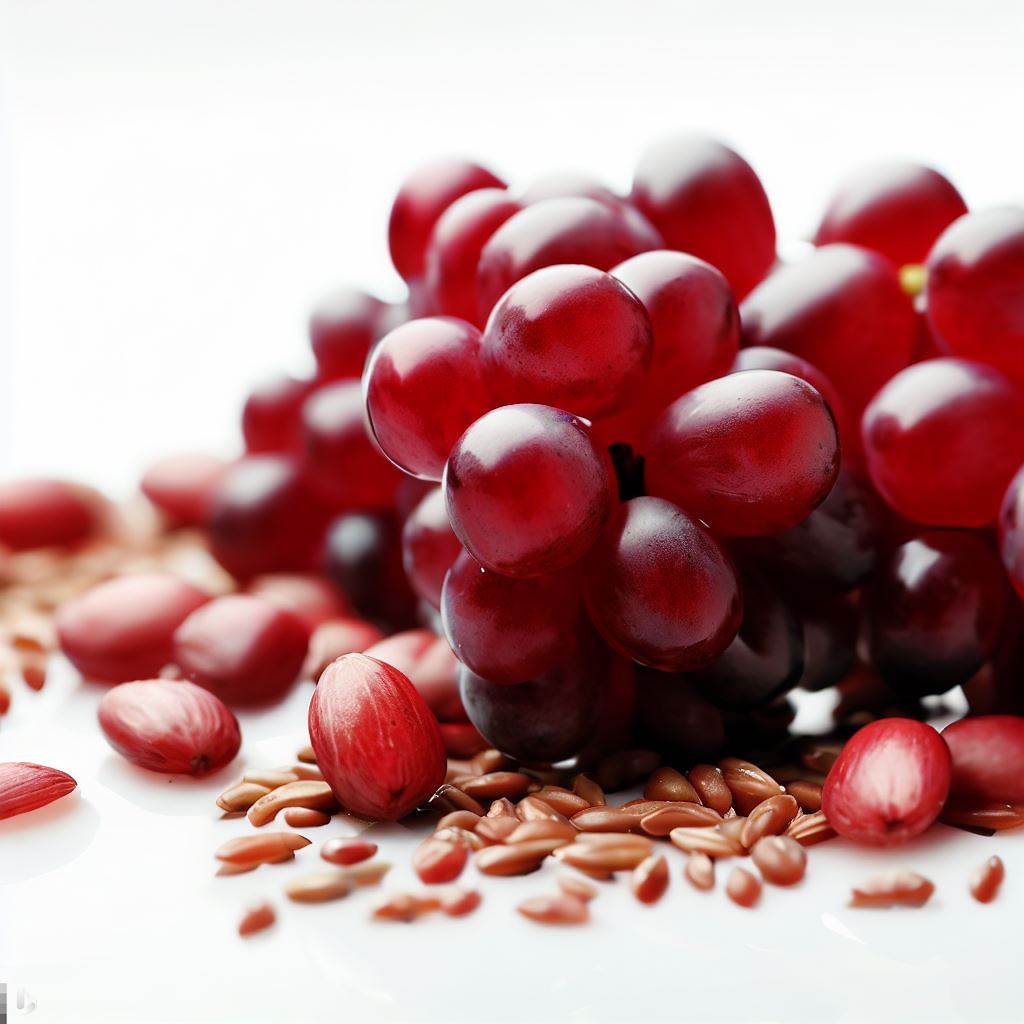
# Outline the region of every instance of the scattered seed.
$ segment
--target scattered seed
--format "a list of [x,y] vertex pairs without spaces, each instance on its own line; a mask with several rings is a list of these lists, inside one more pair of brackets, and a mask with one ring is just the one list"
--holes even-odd
[[735,814],[722,820],[717,829],[732,842],[739,844],[741,851],[745,850],[742,840],[743,831],[747,822],[747,818]]
[[320,811],[304,807],[290,807],[285,810],[283,815],[285,823],[292,827],[304,828],[309,827],[319,827],[329,824],[332,819],[330,815]]
[[1019,827],[1024,821],[1024,809],[1008,803],[981,803],[956,800],[949,800],[939,816],[939,821],[952,826],[971,830],[984,829],[995,832]]
[[492,818],[497,817],[516,817],[516,805],[506,798],[502,798],[492,801],[485,815]]
[[990,903],[996,896],[1005,876],[1005,869],[1001,858],[997,856],[991,856],[972,875],[969,888],[972,896],[980,903]]
[[577,812],[570,820],[574,827],[585,832],[620,832],[641,831],[642,817],[630,813],[621,809],[602,807],[593,807]]
[[488,843],[484,838],[471,831],[453,826],[443,829],[437,830],[434,834],[434,838],[443,841],[460,844],[471,850],[483,849]]
[[469,810],[482,817],[485,812],[483,806],[472,797],[465,793],[460,789],[446,782],[436,791],[430,799],[430,803],[441,806],[446,812],[454,810]]
[[7,686],[0,680],[0,716],[6,714],[10,708],[11,696]]
[[282,831],[242,836],[229,840],[220,846],[215,853],[216,859],[238,866],[253,866],[263,863],[272,863],[292,858],[295,851],[310,845],[310,840],[296,833]]
[[532,799],[541,800],[558,813],[568,818],[574,814],[591,806],[586,799],[570,790],[562,787],[548,785],[539,789],[532,795]]
[[27,658],[22,658],[22,678],[26,685],[31,689],[37,692],[43,689],[47,678],[47,674],[45,662],[41,660],[31,660]]
[[654,842],[645,835],[638,833],[581,832],[576,835],[576,845],[597,847],[626,845],[648,851],[653,850]]
[[247,937],[271,926],[276,921],[276,915],[272,906],[265,902],[249,908],[243,916],[238,925],[238,934],[242,937]]
[[454,888],[439,895],[441,912],[448,916],[455,917],[467,916],[478,908],[482,900],[479,891]]
[[735,758],[727,758],[720,762],[719,766],[722,772],[722,777],[732,794],[734,804],[739,814],[748,814],[759,804],[771,797],[782,794],[783,790],[775,780],[760,768],[750,762]]
[[757,805],[749,814],[740,833],[740,841],[747,850],[751,849],[760,838],[770,835],[774,836],[783,833],[800,811],[798,802],[791,794],[783,794],[771,797]]
[[670,880],[668,866],[664,856],[659,853],[646,859],[634,869],[631,880],[631,887],[634,895],[641,903],[652,904],[658,901],[667,889]]
[[340,865],[353,865],[368,860],[376,854],[378,849],[377,844],[368,841],[357,839],[330,839],[321,848],[320,854],[323,859],[333,864]]
[[814,813],[801,816],[793,820],[787,828],[784,834],[792,838],[806,848],[836,837],[836,833],[827,820],[823,812],[819,811]]
[[317,762],[316,756],[311,744],[308,744],[298,750],[296,756],[300,762],[311,764],[316,764]]
[[507,770],[510,764],[509,759],[498,750],[491,748],[479,752],[471,758],[471,762],[477,774],[482,775],[499,771]]
[[902,871],[876,877],[865,884],[853,889],[849,906],[864,908],[886,908],[899,905],[917,907],[924,905],[932,895],[935,887],[931,881],[921,875],[908,871]]
[[472,831],[481,820],[480,816],[470,811],[459,810],[450,812],[442,817],[437,823],[436,830],[450,827],[464,829]]
[[765,881],[780,886],[787,886],[795,884],[803,878],[806,868],[807,855],[803,847],[791,837],[780,835],[771,835],[760,838],[751,848],[751,856]]
[[751,908],[759,901],[762,887],[760,880],[753,874],[742,868],[738,867],[732,869],[726,884],[726,892],[730,899],[738,905],[745,908]]
[[506,876],[527,874],[539,868],[544,859],[562,844],[562,840],[533,840],[517,844],[513,846],[497,845],[485,848],[474,855],[474,864],[481,873],[491,875]]
[[644,791],[645,798],[652,800],[661,800],[700,803],[700,798],[697,792],[687,778],[674,768],[664,766],[655,770],[648,779]]
[[372,915],[373,919],[409,923],[424,915],[441,909],[442,904],[441,899],[433,895],[418,895],[403,893],[392,895],[374,909]]
[[593,845],[577,843],[560,847],[553,852],[555,858],[570,866],[589,874],[594,872],[605,874],[621,871],[632,871],[650,856],[650,849],[628,844]]
[[689,855],[684,870],[685,876],[692,885],[699,890],[708,891],[714,887],[715,876],[714,861],[705,854],[694,852]]
[[353,887],[353,882],[343,870],[327,872],[320,872],[301,876],[290,881],[285,888],[285,895],[293,901],[306,903],[325,902],[335,900],[348,895]]
[[254,770],[243,775],[242,782],[263,786],[268,790],[272,790],[290,783],[300,781],[298,774],[287,770]]
[[390,863],[378,860],[371,860],[354,864],[343,869],[343,874],[354,886],[365,887],[379,884],[392,867]]
[[568,818],[538,796],[531,795],[520,800],[515,809],[516,815],[523,821],[548,820],[564,823],[568,823]]
[[573,824],[547,819],[524,821],[506,838],[505,842],[511,845],[536,839],[561,839],[567,843],[572,843],[578,833]]
[[566,895],[574,897],[587,904],[598,895],[598,890],[587,882],[577,877],[570,875],[562,875],[557,878],[557,883],[562,892]]
[[502,816],[500,817],[485,817],[480,819],[475,829],[475,834],[490,843],[499,844],[505,842],[518,828],[522,822],[516,816]]
[[255,864],[237,865],[228,863],[224,863],[220,865],[215,873],[216,876],[229,876],[246,873],[256,870],[259,865]]
[[271,791],[269,787],[249,782],[244,782],[231,787],[220,794],[216,802],[218,807],[229,813],[241,813],[246,811],[259,799]]
[[459,788],[475,799],[491,800],[501,798],[516,799],[526,794],[531,782],[528,776],[518,772],[499,771],[472,777],[462,782]]
[[291,767],[287,770],[296,776],[300,780],[322,781],[324,778],[322,771],[316,765],[304,764],[298,764]]
[[672,843],[687,853],[702,853],[711,858],[729,857],[743,854],[743,848],[738,839],[734,839],[720,831],[717,827],[699,827],[697,828],[676,828],[670,832],[669,837]]
[[640,823],[643,831],[652,836],[667,836],[675,828],[684,827],[712,826],[722,821],[720,815],[714,809],[695,804],[669,805],[642,816]]
[[325,782],[309,780],[287,782],[262,797],[248,809],[247,815],[250,822],[255,826],[260,827],[272,821],[278,812],[288,807],[303,807],[316,810],[337,809],[337,803],[329,785]]
[[822,796],[822,787],[817,783],[801,779],[786,783],[786,792],[794,797],[803,811],[809,813],[813,813],[821,810]]
[[577,925],[586,923],[589,919],[589,911],[587,903],[573,896],[564,894],[553,896],[540,896],[529,898],[518,905],[517,910],[521,915],[539,923],[551,925]]
[[412,859],[413,866],[420,879],[426,884],[436,884],[452,882],[461,874],[468,856],[468,848],[464,844],[444,841],[436,838],[431,838],[424,841],[416,850]]
[[688,780],[698,795],[701,803],[712,808],[723,815],[732,807],[733,798],[731,792],[718,768],[708,764],[699,764],[693,767],[688,774]]
[[584,772],[574,776],[572,790],[593,806],[603,806],[606,802],[605,794],[600,785]]

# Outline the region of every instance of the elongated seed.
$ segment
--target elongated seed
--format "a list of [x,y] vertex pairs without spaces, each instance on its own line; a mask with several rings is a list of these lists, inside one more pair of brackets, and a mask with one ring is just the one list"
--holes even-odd
[[501,798],[491,802],[485,815],[490,818],[499,817],[516,817],[516,805],[506,798]]
[[348,895],[353,887],[353,883],[343,870],[320,872],[301,876],[290,881],[285,888],[285,893],[290,900],[297,902],[310,903],[331,901]]
[[725,818],[719,823],[718,828],[720,832],[730,840],[736,842],[743,848],[742,836],[747,820],[745,817],[735,815]]
[[603,806],[606,802],[604,791],[598,783],[585,773],[580,773],[573,778],[573,791],[583,798],[592,806]]
[[480,819],[474,831],[476,835],[493,844],[503,843],[521,824],[520,819],[514,816],[488,817]]
[[698,794],[701,803],[712,808],[722,815],[732,806],[733,800],[731,791],[726,784],[721,772],[714,765],[698,764],[692,768],[688,774],[688,780]]
[[578,833],[574,826],[567,822],[560,822],[552,820],[529,820],[521,823],[505,840],[509,845],[537,839],[561,839],[568,843],[572,843]]
[[439,894],[440,908],[441,912],[450,917],[460,917],[468,915],[478,908],[482,900],[480,893],[475,890],[469,890],[453,888]]
[[229,813],[239,813],[247,811],[256,801],[270,792],[270,788],[254,783],[243,782],[231,787],[220,794],[216,802],[218,807]]
[[802,779],[799,779],[786,783],[786,791],[797,800],[800,807],[804,812],[813,813],[821,810],[822,794],[822,786],[816,783]]
[[291,858],[295,851],[310,845],[310,840],[296,833],[282,831],[237,837],[222,844],[215,853],[216,859],[235,865],[254,865],[273,862]]
[[812,814],[807,814],[794,819],[787,828],[784,834],[792,838],[806,848],[836,837],[836,833],[827,820],[823,812],[819,811]]
[[700,803],[700,798],[697,792],[687,778],[674,768],[664,766],[655,770],[648,779],[644,789],[644,798],[651,800],[661,800]]
[[443,783],[430,799],[430,803],[441,806],[445,811],[460,810],[469,810],[480,816],[484,815],[485,809],[478,801],[458,788],[448,783]]
[[1001,831],[1016,828],[1024,824],[1024,809],[1008,803],[979,803],[966,801],[950,800],[944,807],[939,817],[940,821],[951,826],[969,829],[987,829],[993,831]]
[[798,801],[788,793],[771,797],[757,805],[749,814],[740,833],[740,841],[746,849],[750,850],[760,838],[770,835],[778,835],[784,832],[800,811]]
[[361,887],[373,886],[379,884],[391,868],[391,863],[375,859],[356,863],[343,869],[343,874],[354,886]]
[[413,867],[422,882],[429,884],[435,884],[451,882],[461,874],[466,862],[468,854],[468,847],[461,843],[449,842],[436,838],[431,838],[424,841],[414,853],[412,859]]
[[316,764],[317,759],[312,747],[311,744],[308,744],[298,750],[296,756],[298,760],[304,763]]
[[570,875],[560,875],[557,880],[557,885],[565,895],[573,896],[587,904],[599,894],[597,888],[580,878]]
[[569,819],[537,796],[531,795],[520,800],[516,806],[515,814],[523,821],[540,820],[550,820],[567,823]]
[[591,846],[617,846],[626,845],[649,851],[654,848],[654,842],[648,837],[640,833],[616,833],[594,832],[579,832],[576,837],[576,845]]
[[924,905],[930,898],[935,888],[932,882],[921,875],[908,871],[902,871],[879,876],[852,890],[850,906],[861,908],[886,908],[900,905],[918,907]]
[[589,919],[589,911],[587,903],[574,896],[562,893],[558,895],[533,897],[523,901],[517,906],[517,910],[522,916],[539,923],[550,925],[578,925],[586,923]]
[[254,770],[244,774],[242,782],[264,786],[270,791],[286,784],[299,781],[299,777],[296,773],[286,770]]
[[243,916],[238,925],[238,934],[242,937],[247,937],[271,926],[276,920],[275,912],[269,903],[264,902],[248,909]]
[[732,793],[733,802],[739,814],[749,814],[758,804],[771,797],[782,794],[783,790],[775,780],[760,768],[750,762],[735,758],[727,758],[719,763],[723,779]]
[[480,820],[480,816],[470,811],[459,810],[450,812],[441,817],[437,823],[436,830],[451,827],[464,829],[472,831]]
[[439,897],[432,895],[419,895],[404,893],[391,895],[373,910],[372,915],[374,919],[409,923],[424,915],[441,909],[442,903]]
[[684,870],[685,876],[692,885],[699,890],[708,891],[714,887],[715,876],[714,861],[705,854],[694,852],[689,855]]
[[318,810],[302,807],[290,807],[285,810],[283,815],[285,823],[292,827],[319,827],[329,824],[331,820],[331,815]]
[[591,806],[586,799],[570,790],[561,787],[548,785],[543,787],[535,792],[532,797],[542,801],[559,813],[566,817],[570,817],[574,814]]
[[605,807],[592,807],[577,813],[570,819],[573,825],[581,831],[590,832],[621,832],[640,831],[642,818],[623,810]]
[[650,850],[628,844],[595,846],[587,844],[573,844],[559,847],[552,853],[555,858],[572,867],[588,872],[598,872],[603,873],[632,870],[650,856]]
[[634,895],[641,903],[652,904],[658,901],[667,889],[670,878],[667,863],[663,855],[659,854],[647,858],[634,869],[631,879],[631,887]]
[[495,748],[489,748],[479,752],[471,758],[471,763],[478,774],[482,775],[492,772],[510,770],[511,763],[508,758]]
[[341,865],[353,865],[368,860],[376,854],[378,849],[377,844],[368,841],[357,839],[330,839],[321,848],[321,857],[332,864]]
[[502,876],[519,875],[529,873],[539,868],[544,859],[561,845],[561,840],[552,840],[533,840],[512,846],[496,845],[477,852],[474,856],[474,864],[481,873]]
[[711,858],[729,857],[743,854],[743,848],[739,841],[724,834],[716,827],[699,827],[695,828],[676,828],[670,832],[669,837],[672,843],[687,853],[702,853]]
[[309,780],[301,780],[287,783],[273,790],[250,807],[247,813],[250,823],[258,827],[266,824],[273,820],[277,813],[287,807],[303,807],[315,810],[337,810],[337,802],[328,784],[324,782]]
[[322,772],[316,765],[308,764],[298,764],[290,767],[288,770],[297,776],[299,780],[303,780],[322,781],[324,777]]
[[776,885],[787,886],[795,884],[803,878],[806,868],[807,855],[803,847],[789,836],[771,835],[760,838],[752,847],[751,856],[765,881]]
[[462,782],[460,789],[477,800],[490,800],[501,798],[516,799],[526,794],[531,782],[528,776],[518,772],[498,771],[470,778]]
[[435,832],[433,837],[438,840],[457,843],[475,851],[489,844],[481,835],[468,830],[452,826],[444,829],[440,829]]
[[742,868],[737,867],[732,869],[726,884],[726,892],[730,899],[738,905],[745,908],[752,908],[759,900],[762,886],[760,880],[754,875]]
[[694,803],[690,804],[666,806],[643,816],[640,823],[644,832],[654,836],[666,836],[676,827],[713,826],[722,820],[720,815],[711,808]]
[[[214,875],[219,876],[229,876],[252,872],[260,865],[254,863],[241,865],[236,864],[225,863],[221,863]],[[292,859],[290,855],[279,859]]]
[[971,894],[979,903],[990,903],[996,896],[1005,876],[1005,869],[1001,858],[997,856],[991,856],[973,874],[969,886]]

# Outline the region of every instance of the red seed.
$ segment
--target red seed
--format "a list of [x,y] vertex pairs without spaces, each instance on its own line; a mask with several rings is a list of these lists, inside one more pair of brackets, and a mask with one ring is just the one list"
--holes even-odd
[[309,731],[318,766],[343,807],[356,814],[369,818],[397,820],[425,801],[445,782],[446,759],[437,721],[406,676],[386,664],[358,653],[339,658],[322,674],[309,707]]
[[306,660],[302,669],[302,677],[316,682],[330,664],[343,655],[362,652],[375,644],[381,637],[380,629],[370,623],[357,618],[331,619],[319,625],[311,635]]
[[805,875],[807,856],[805,850],[796,840],[784,835],[775,835],[762,837],[754,845],[750,854],[765,881],[776,885],[785,886],[796,884]]
[[829,823],[838,834],[855,841],[876,845],[892,845],[903,842],[925,830],[936,820],[947,797],[950,783],[950,753],[942,737],[929,725],[909,719],[889,718],[871,723],[860,730],[847,742],[829,773],[823,788],[822,808]]
[[17,762],[0,763],[0,819],[8,818],[37,809],[65,796],[76,789],[77,783],[70,775],[56,769],[31,763]]
[[455,888],[440,895],[440,911],[448,916],[455,917],[465,916],[473,912],[480,904],[482,899],[480,893],[475,890],[466,890]]
[[218,456],[196,453],[167,456],[151,465],[143,475],[140,486],[143,493],[164,515],[173,526],[200,526],[206,521],[213,495],[229,464]]
[[631,881],[631,887],[634,895],[641,903],[652,904],[658,901],[667,889],[669,882],[669,873],[667,863],[663,855],[657,854],[646,859],[633,870]]
[[423,842],[413,854],[413,866],[421,880],[426,884],[436,884],[454,881],[461,873],[466,863],[468,855],[468,848],[465,844],[450,842],[434,838],[430,838]]
[[10,707],[11,699],[10,692],[4,683],[0,680],[0,716],[6,714]]
[[1013,715],[991,715],[965,718],[946,727],[941,735],[949,747],[952,759],[951,797],[986,802],[1024,803],[1024,717]]
[[754,875],[742,868],[734,868],[729,875],[726,886],[726,892],[730,899],[741,907],[749,908],[754,906],[760,898],[762,886],[760,880]]
[[852,890],[850,907],[885,908],[900,905],[919,907],[923,905],[930,899],[935,887],[931,881],[916,873],[907,871],[902,871],[876,877]]
[[576,925],[586,923],[589,919],[589,910],[586,903],[573,896],[563,894],[554,896],[538,896],[523,901],[517,907],[518,912],[525,917],[542,924],[561,925]]
[[321,849],[321,857],[328,862],[339,865],[350,865],[367,860],[375,855],[378,849],[377,844],[368,841],[356,839],[334,839],[326,841]]
[[148,680],[121,684],[108,691],[100,702],[98,713],[99,723],[110,745],[131,762],[145,769],[163,773],[201,775],[217,770],[230,762],[239,750],[241,739],[238,723],[231,711],[213,694],[189,682],[161,680]]
[[1005,876],[1005,870],[1002,860],[997,855],[988,859],[976,870],[971,879],[970,886],[970,891],[973,897],[981,903],[990,903],[996,896]]
[[61,480],[43,479],[22,479],[0,483],[0,545],[15,551],[45,547],[71,545],[88,537],[99,529],[101,521],[102,504],[98,496],[84,488]]
[[687,878],[693,886],[699,890],[706,891],[711,890],[714,886],[715,876],[714,861],[704,853],[690,853],[684,871]]
[[281,572],[262,575],[253,580],[246,589],[249,593],[293,613],[303,621],[310,633],[325,622],[342,618],[352,613],[348,603],[337,588],[324,578],[310,574]]
[[296,828],[321,827],[330,823],[331,815],[315,809],[297,806],[286,808],[283,814],[284,820],[289,826]]
[[245,913],[238,926],[238,934],[242,937],[247,937],[271,926],[276,920],[275,912],[269,903],[261,903],[251,908]]

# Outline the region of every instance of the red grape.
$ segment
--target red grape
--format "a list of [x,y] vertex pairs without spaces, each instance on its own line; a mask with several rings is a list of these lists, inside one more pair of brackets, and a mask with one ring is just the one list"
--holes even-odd
[[713,139],[695,134],[669,138],[647,149],[636,168],[631,199],[662,234],[668,248],[690,253],[714,265],[727,277],[737,298],[742,299],[764,276],[775,261],[776,234],[772,212],[762,184],[749,164],[740,155]]
[[726,648],[736,634],[742,615],[742,602],[737,575],[726,552],[702,524],[669,502],[656,497],[639,497],[620,505],[587,561],[586,602],[595,625],[613,648],[641,663],[667,671],[693,670],[709,664]]
[[404,472],[439,481],[451,448],[466,428],[493,406],[482,379],[480,364],[480,332],[468,322],[449,317],[434,317],[410,321],[389,333],[378,343],[367,365],[363,381],[366,412],[371,431],[385,454]]
[[744,347],[758,345],[782,349],[804,358],[823,373],[839,391],[850,416],[857,416],[876,391],[895,373],[909,364],[916,340],[917,322],[913,304],[901,287],[895,267],[879,254],[849,245],[837,244],[821,247],[801,262],[778,269],[753,291],[741,305]]
[[965,215],[951,225],[937,241],[927,260],[926,308],[928,320],[942,347],[951,354],[991,364],[1024,386],[1024,208],[1000,208]]
[[586,174],[571,172],[553,172],[535,179],[518,193],[518,198],[523,206],[554,198],[589,198],[613,206],[622,205],[625,201],[602,183]]
[[317,557],[331,512],[310,488],[294,459],[280,455],[246,456],[229,468],[211,500],[208,525],[211,549],[217,560],[237,578],[246,579],[264,573],[282,570],[304,570],[312,567]]
[[859,626],[858,605],[841,595],[832,597],[811,592],[802,600],[796,601],[796,610],[803,626],[804,668],[798,684],[803,690],[818,691],[836,685],[849,673],[854,664]]
[[540,405],[523,404],[503,407],[486,414],[469,428],[454,446],[446,467],[444,481],[447,507],[452,526],[464,546],[487,568],[508,576],[525,577],[545,574],[566,567],[582,557],[598,537],[612,509],[614,498],[612,470],[608,456],[596,446],[586,422],[566,412]]
[[542,675],[573,652],[582,605],[577,574],[572,570],[526,579],[512,579],[486,570],[466,551],[456,559],[444,580],[441,608],[444,627],[448,640],[459,659],[476,674],[494,683],[509,684],[519,683]]
[[324,381],[356,378],[361,375],[367,356],[374,342],[387,330],[391,317],[391,310],[388,304],[373,296],[357,289],[345,287],[338,289],[326,296],[313,310],[308,324],[313,353],[316,359],[318,379]]
[[637,692],[637,715],[640,728],[657,749],[667,750],[679,761],[685,764],[716,756],[722,749],[725,737],[722,712],[705,697],[687,674],[663,672],[636,666]]
[[516,213],[497,230],[483,248],[477,270],[478,310],[485,319],[497,301],[511,285],[537,270],[559,264],[582,264],[606,271],[631,256],[663,246],[661,237],[639,212],[627,205],[612,206],[594,199],[579,197],[545,199]]
[[503,188],[505,183],[483,167],[463,159],[442,159],[421,166],[405,179],[392,206],[388,232],[392,262],[402,278],[408,282],[421,277],[424,271],[425,255],[431,233],[438,219],[453,202],[465,194],[481,188]]
[[914,263],[923,263],[935,241],[947,226],[967,211],[967,206],[957,190],[947,178],[930,167],[910,162],[875,163],[861,168],[845,180],[830,201],[814,239],[819,246],[835,242],[848,242],[879,252],[898,266]]
[[777,533],[801,522],[829,494],[839,470],[839,448],[835,423],[826,402],[812,386],[791,375],[769,370],[751,370],[729,375],[699,386],[670,405],[653,424],[645,450],[648,493],[669,499],[707,523],[717,535],[756,536]]
[[403,565],[410,584],[417,595],[435,608],[440,608],[442,587],[445,575],[463,548],[451,527],[446,508],[443,489],[434,486],[422,499],[405,521],[402,532]]
[[163,514],[169,523],[176,526],[197,526],[206,521],[213,496],[228,467],[228,463],[219,457],[197,453],[166,457],[151,465],[144,474],[140,485],[142,492]]
[[1008,589],[999,559],[983,536],[961,531],[929,531],[895,549],[879,568],[867,591],[867,619],[869,647],[874,665],[893,690],[909,695],[939,694],[968,681],[995,650],[1006,610]]
[[589,417],[620,407],[640,386],[650,361],[652,344],[651,323],[641,302],[627,287],[605,272],[584,265],[559,265],[539,269],[511,286],[494,308],[486,326],[481,347],[485,379],[492,393],[503,405],[532,400]]
[[247,451],[251,454],[292,452],[298,447],[301,430],[301,414],[303,405],[313,389],[313,382],[286,376],[280,376],[268,380],[253,390],[245,401],[242,414],[242,431]]
[[898,513],[918,522],[936,526],[981,527],[994,522],[1008,482],[1024,460],[1024,392],[992,367],[959,359],[943,358],[925,361],[903,370],[881,389],[865,411],[862,423],[863,444],[873,484]]
[[426,253],[425,287],[429,293],[431,303],[438,313],[458,317],[481,327],[486,318],[480,315],[476,282],[477,269],[483,247],[499,227],[522,208],[522,203],[511,197],[507,190],[486,188],[468,193],[457,200],[441,215],[434,228]]
[[381,452],[368,433],[364,419],[364,406],[361,387],[357,380],[329,383],[310,396],[302,410],[303,467],[313,487],[337,510],[355,510],[392,507],[402,477]]
[[1012,480],[1003,499],[999,520],[999,535],[1002,560],[1011,581],[1019,594],[1024,598],[1024,464]]

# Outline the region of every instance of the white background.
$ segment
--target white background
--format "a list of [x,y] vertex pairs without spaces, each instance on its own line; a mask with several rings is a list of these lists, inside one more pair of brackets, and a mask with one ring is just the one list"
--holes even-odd
[[[586,169],[625,189],[638,153],[650,139],[679,128],[707,129],[737,146],[758,169],[771,195],[783,239],[806,236],[836,179],[860,161],[892,156],[923,158],[948,171],[973,206],[1022,199],[1024,6],[1010,2],[900,3],[518,2],[192,2],[6,0],[0,6],[0,472],[65,472],[125,494],[152,456],[191,447],[233,451],[240,398],[266,372],[308,367],[303,324],[310,302],[327,287],[347,281],[401,297],[387,258],[385,224],[391,195],[417,161],[451,152],[475,156],[517,183],[545,170]],[[64,678],[36,697],[21,695],[0,736],[0,758],[57,762],[77,775],[82,792],[67,804],[0,827],[0,884],[0,942],[0,981],[31,988],[42,1021],[552,1020],[979,1021],[1019,1019],[1020,907],[1024,853],[1019,837],[991,841],[945,832],[896,856],[868,855],[835,844],[812,851],[812,874],[798,893],[771,892],[755,915],[685,889],[675,869],[671,897],[654,910],[637,910],[621,884],[603,894],[587,931],[546,932],[517,919],[511,908],[520,895],[551,888],[546,877],[485,884],[485,911],[475,920],[373,928],[364,922],[369,896],[322,908],[284,907],[277,931],[243,945],[231,933],[239,911],[253,895],[277,895],[290,866],[214,881],[208,852],[242,825],[216,822],[209,802],[225,780],[165,785],[126,767],[105,748],[92,723],[95,694]],[[941,893],[925,911],[871,915],[843,909],[847,886],[879,867],[906,863],[933,876]],[[301,738],[305,692],[245,728],[247,762],[264,766],[285,760]],[[968,868],[997,848],[1009,864],[1005,899],[983,910],[963,892]],[[410,838],[382,840],[404,872]]]

